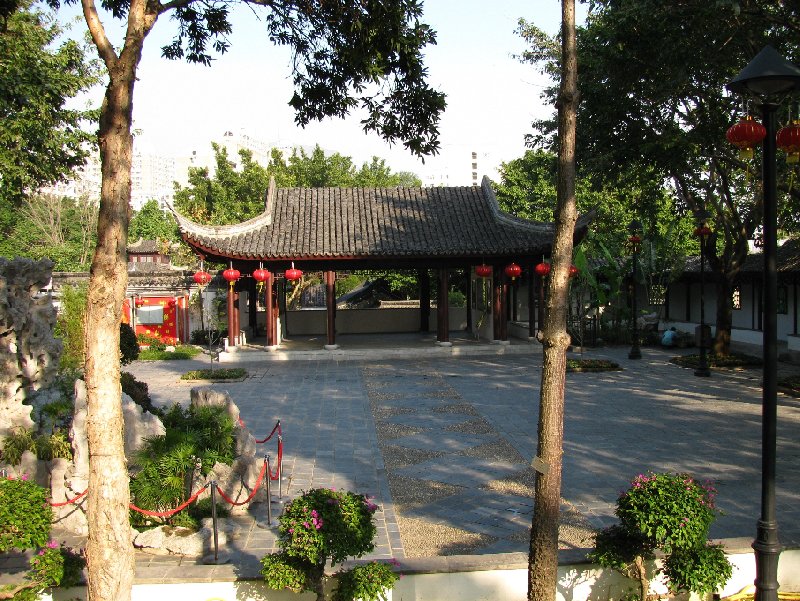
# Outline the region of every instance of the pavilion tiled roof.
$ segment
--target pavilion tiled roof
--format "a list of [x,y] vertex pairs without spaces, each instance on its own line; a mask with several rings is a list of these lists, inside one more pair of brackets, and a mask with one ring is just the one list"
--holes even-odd
[[[536,223],[514,217],[501,211],[488,180],[479,187],[372,188],[295,188],[277,189],[271,182],[264,213],[246,222],[224,226],[208,226],[194,223],[173,210],[183,235],[189,244],[205,254],[234,259],[259,260],[304,260],[351,259],[355,260],[478,257],[532,256],[550,253],[554,229],[552,223]],[[576,229],[587,229],[585,219]]]

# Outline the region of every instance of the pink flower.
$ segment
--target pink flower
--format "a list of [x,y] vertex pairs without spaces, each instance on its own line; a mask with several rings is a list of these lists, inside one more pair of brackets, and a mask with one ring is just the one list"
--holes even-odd
[[42,556],[46,554],[44,553],[47,552],[43,549],[41,549],[38,551],[38,555]]
[[46,546],[51,549],[56,549],[60,546],[58,542],[54,540],[51,540],[47,542]]
[[20,478],[21,480],[26,481],[29,479],[29,475],[27,473],[23,473]]

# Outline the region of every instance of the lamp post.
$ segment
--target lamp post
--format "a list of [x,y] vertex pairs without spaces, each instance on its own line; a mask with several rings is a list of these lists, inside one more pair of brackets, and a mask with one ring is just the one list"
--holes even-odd
[[628,240],[632,250],[632,271],[631,294],[632,316],[632,331],[633,337],[632,346],[628,356],[629,359],[641,359],[641,353],[639,339],[637,308],[637,292],[636,288],[638,267],[638,256],[641,239],[639,235],[642,229],[642,224],[635,219],[630,222],[629,227],[630,236]]
[[762,462],[761,513],[757,525],[757,536],[753,544],[756,560],[755,601],[778,601],[777,567],[780,550],[775,505],[777,410],[777,274],[776,270],[777,240],[776,135],[776,112],[781,103],[790,96],[800,92],[800,68],[787,61],[771,46],[767,46],[725,87],[732,92],[754,99],[761,111],[766,133],[763,143],[762,180],[763,189],[764,293],[762,436]]
[[704,208],[698,213],[698,226],[693,233],[699,238],[700,244],[700,299],[699,354],[699,364],[697,368],[694,372],[694,376],[705,377],[711,376],[707,358],[707,346],[706,348],[707,336],[704,309],[705,258],[705,252],[706,240],[711,231],[707,224],[709,215]]

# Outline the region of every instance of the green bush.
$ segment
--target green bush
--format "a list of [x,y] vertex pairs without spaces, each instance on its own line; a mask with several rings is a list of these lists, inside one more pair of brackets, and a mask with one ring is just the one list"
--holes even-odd
[[[188,497],[192,476],[198,465],[202,474],[207,474],[216,462],[231,464],[235,455],[234,422],[223,407],[213,406],[184,409],[176,403],[161,417],[167,432],[163,435],[149,438],[133,458],[132,464],[137,471],[131,482],[131,493],[135,504],[142,509],[161,511],[169,511],[184,503]],[[166,519],[172,525],[186,518],[182,516]]]
[[184,345],[175,347],[175,351],[161,350],[155,350],[151,348],[142,350],[139,355],[139,360],[189,360],[202,352],[198,347]]
[[136,360],[139,356],[140,350],[136,335],[129,324],[121,323],[120,326],[120,350],[121,364],[126,365]]
[[[329,563],[335,566],[349,557],[360,557],[373,550],[376,531],[373,515],[377,508],[366,496],[350,492],[340,492],[329,489],[312,489],[286,505],[279,521],[278,552],[262,557],[262,574],[268,586],[274,589],[288,589],[298,592],[306,591],[317,592],[318,598],[324,598],[324,568]],[[339,573],[339,586],[334,594],[334,600],[343,601],[358,598],[370,601],[383,597],[385,591],[393,585],[397,577],[387,565],[372,563]]]
[[84,336],[87,299],[87,286],[83,284],[77,287],[69,286],[64,286],[61,291],[60,307],[54,332],[55,336],[61,338],[63,343],[63,349],[60,361],[60,367],[64,369],[83,369],[85,361]]
[[3,461],[11,465],[19,465],[22,455],[26,451],[30,451],[35,454],[37,453],[36,441],[33,430],[21,427],[15,427],[7,436],[3,442],[2,453],[1,453]]
[[137,340],[139,345],[148,346],[149,350],[158,351],[165,351],[167,346],[166,343],[157,337],[144,334],[137,335]]
[[49,435],[43,434],[36,438],[36,453],[38,458],[48,461],[58,458],[72,460],[72,449],[71,444],[66,434],[61,431],[56,431]]
[[243,378],[247,376],[247,371],[243,368],[220,368],[218,369],[202,369],[189,371],[182,375],[180,379],[187,380],[235,380]]
[[657,548],[666,554],[664,572],[670,591],[704,593],[712,591],[724,584],[731,576],[732,568],[720,547],[708,544],[708,531],[717,513],[714,502],[716,492],[710,483],[701,484],[687,474],[649,473],[635,477],[629,489],[619,496],[615,512],[621,523],[600,531],[595,538],[595,548],[589,555],[589,559],[605,567],[613,568],[640,582],[639,599],[646,599],[649,587],[649,579],[642,561],[652,559]]
[[211,344],[218,344],[223,338],[227,337],[227,329],[198,329],[192,331],[190,337],[190,343],[192,344],[206,346],[209,344],[209,333],[211,338]]

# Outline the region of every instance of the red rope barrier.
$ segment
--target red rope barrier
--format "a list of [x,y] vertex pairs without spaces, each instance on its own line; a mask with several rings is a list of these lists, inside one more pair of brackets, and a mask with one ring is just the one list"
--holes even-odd
[[269,441],[277,431],[279,436],[283,435],[282,434],[281,422],[278,420],[271,433],[265,438],[261,440],[254,441],[259,444],[262,444]]
[[153,517],[170,517],[186,508],[190,504],[196,500],[198,496],[208,488],[208,484],[200,489],[189,499],[181,505],[173,510],[162,512],[155,512],[142,509],[131,503],[129,504],[129,508],[145,515]]
[[64,502],[56,503],[48,502],[51,507],[62,507],[76,502],[88,493],[88,488],[75,497]]
[[217,490],[225,501],[234,506],[239,506],[247,504],[254,497],[262,482],[266,469],[266,462],[263,462],[261,470],[254,488],[248,497],[248,498],[241,502],[237,502],[228,497],[225,493],[219,486],[215,484]]

